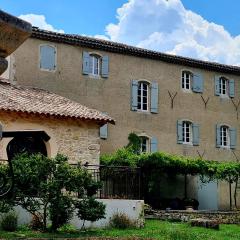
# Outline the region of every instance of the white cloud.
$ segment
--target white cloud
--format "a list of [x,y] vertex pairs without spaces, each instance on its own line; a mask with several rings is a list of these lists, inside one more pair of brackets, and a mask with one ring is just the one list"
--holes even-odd
[[20,18],[31,23],[32,25],[40,28],[46,30],[53,31],[61,33],[64,33],[64,31],[62,30],[55,29],[53,26],[46,22],[46,19],[44,15],[31,14],[27,14],[25,15],[20,15],[19,18]]
[[231,36],[229,32],[225,30],[223,26],[209,22],[197,14],[185,8],[180,0],[130,0],[117,10],[117,18],[118,22],[115,24],[111,23],[106,28],[106,34],[111,40],[125,43],[145,48],[156,50],[173,54],[213,61],[229,64],[240,65],[240,35],[236,37]]

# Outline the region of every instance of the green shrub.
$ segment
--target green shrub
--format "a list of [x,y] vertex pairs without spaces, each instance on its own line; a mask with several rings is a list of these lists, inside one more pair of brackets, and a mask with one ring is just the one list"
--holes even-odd
[[125,229],[134,227],[134,222],[124,213],[117,213],[113,215],[110,220],[110,226],[114,228],[123,229]]
[[61,233],[72,233],[70,234],[75,233],[78,231],[75,226],[74,226],[70,224],[66,224],[57,229],[58,232]]
[[17,230],[17,225],[18,217],[16,213],[14,212],[10,212],[8,213],[7,213],[2,216],[1,223],[1,228],[5,231],[7,231],[12,232]]

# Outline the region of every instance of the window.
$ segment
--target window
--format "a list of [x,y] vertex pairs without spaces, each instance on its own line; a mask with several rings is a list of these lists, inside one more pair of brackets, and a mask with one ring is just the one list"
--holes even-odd
[[185,120],[178,120],[177,123],[177,143],[180,144],[189,144],[194,146],[198,146],[200,141],[200,125],[196,123],[192,123],[191,121]]
[[215,76],[215,95],[218,96],[225,97],[229,97],[233,98],[235,95],[235,81],[233,79],[229,79],[225,77],[221,76]]
[[97,55],[93,54],[92,55],[91,53],[89,62],[90,68],[90,74],[97,76],[101,75],[100,74],[100,73],[101,57]]
[[56,69],[56,48],[52,46],[48,45],[41,45],[40,48],[40,69],[44,70],[53,71]]
[[182,135],[183,143],[187,144],[191,144],[192,142],[192,123],[187,121],[183,121],[182,128]]
[[227,95],[228,89],[228,80],[226,78],[222,77],[221,76],[219,83],[219,89],[220,95]]
[[188,71],[183,71],[182,74],[182,89],[187,90],[191,90],[191,89],[192,73]]
[[83,53],[83,60],[82,64],[83,70],[82,72],[84,75],[97,76],[104,78],[108,78],[109,74],[109,58],[106,54],[104,57],[94,53],[90,53],[85,51]]
[[222,147],[228,147],[230,146],[230,142],[229,129],[227,126],[221,126],[220,129],[220,143]]
[[143,153],[149,152],[150,148],[149,150],[149,142],[150,142],[148,137],[142,136],[140,136],[140,142],[141,140],[140,145],[140,152]]
[[138,85],[138,97],[137,95],[138,102],[137,109],[141,111],[148,111],[149,93],[149,87],[148,83],[144,82],[139,82]]

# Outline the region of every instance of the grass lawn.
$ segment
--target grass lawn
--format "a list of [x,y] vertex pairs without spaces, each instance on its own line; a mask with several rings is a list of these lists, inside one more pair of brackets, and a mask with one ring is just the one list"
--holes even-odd
[[234,225],[221,225],[219,230],[213,230],[196,227],[192,227],[186,223],[174,223],[166,222],[155,220],[147,220],[145,228],[141,229],[129,229],[125,230],[111,229],[97,230],[99,229],[90,230],[83,232],[79,232],[68,234],[59,233],[57,234],[44,233],[34,232],[30,232],[23,228],[18,230],[17,232],[11,233],[0,231],[0,239],[25,239],[32,238],[30,239],[39,238],[53,239],[62,238],[77,238],[100,237],[102,240],[105,237],[122,237],[130,239],[143,238],[148,238],[166,240],[240,240],[240,226]]

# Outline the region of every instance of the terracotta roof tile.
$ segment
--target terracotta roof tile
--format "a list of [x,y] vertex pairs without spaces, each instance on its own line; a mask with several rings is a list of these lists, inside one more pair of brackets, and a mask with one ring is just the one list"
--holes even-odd
[[85,120],[91,120],[98,121],[104,123],[115,123],[114,119],[101,112],[94,109],[91,109],[76,102],[56,94],[41,89],[10,84],[7,80],[0,77],[0,110],[14,111],[21,112],[40,114],[53,116],[60,117],[65,117],[78,119]]

